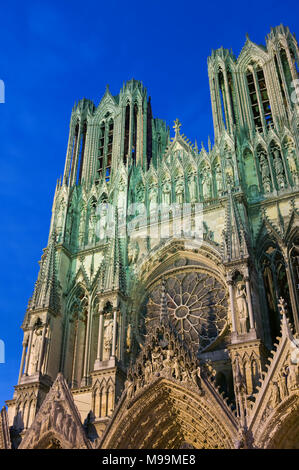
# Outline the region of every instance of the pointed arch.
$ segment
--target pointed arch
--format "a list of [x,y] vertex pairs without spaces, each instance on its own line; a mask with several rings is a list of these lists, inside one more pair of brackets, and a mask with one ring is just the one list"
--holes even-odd
[[149,449],[156,448],[171,449],[180,448],[181,442],[186,442],[196,448],[233,448],[235,435],[237,430],[235,420],[232,414],[222,408],[220,404],[210,391],[209,387],[204,384],[204,397],[200,397],[198,393],[171,380],[159,378],[152,385],[144,390],[132,404],[128,405],[124,395],[105,432],[100,443],[100,447],[105,449],[112,448],[144,448]]
[[83,377],[83,361],[85,356],[87,325],[89,298],[88,292],[82,283],[77,283],[69,295],[67,303],[67,312],[65,321],[63,347],[62,358],[62,369],[67,379],[72,387],[78,387]]
[[[20,449],[49,448],[92,448],[86,436],[82,426],[79,412],[75,404],[67,384],[61,373],[57,377],[37,413],[32,424],[29,429],[25,434],[19,447]],[[52,445],[55,438],[56,445]]]

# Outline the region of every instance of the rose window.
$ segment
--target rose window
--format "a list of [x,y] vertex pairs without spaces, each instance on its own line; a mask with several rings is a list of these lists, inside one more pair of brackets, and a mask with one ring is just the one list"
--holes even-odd
[[[215,278],[208,274],[200,272],[173,275],[165,280],[165,291],[168,315],[172,323],[178,332],[188,345],[192,346],[196,352],[205,348],[214,341],[225,328],[227,320],[227,297],[225,289],[221,283]],[[160,321],[162,297],[162,282],[150,292],[147,305],[147,320],[149,324],[153,321]]]

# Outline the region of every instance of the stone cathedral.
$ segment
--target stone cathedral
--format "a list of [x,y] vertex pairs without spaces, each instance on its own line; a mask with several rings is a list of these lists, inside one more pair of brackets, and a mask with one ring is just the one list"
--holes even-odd
[[12,399],[8,400],[0,415],[0,447],[28,449],[53,448],[147,449],[258,448],[299,448],[299,51],[295,35],[282,25],[271,29],[264,45],[257,45],[248,38],[238,57],[224,47],[214,51],[207,60],[214,128],[214,143],[199,147],[185,136],[177,119],[171,132],[164,121],[153,117],[151,100],[141,82],[133,79],[126,82],[116,97],[107,88],[98,106],[86,99],[80,100],[72,109],[64,174],[56,185],[48,244],[41,257],[39,274],[22,325],[24,334],[18,381]]

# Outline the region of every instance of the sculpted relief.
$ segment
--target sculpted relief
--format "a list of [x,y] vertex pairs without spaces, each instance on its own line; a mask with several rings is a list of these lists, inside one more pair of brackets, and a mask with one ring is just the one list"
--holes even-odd
[[158,378],[163,377],[185,383],[194,388],[202,395],[201,382],[201,369],[196,359],[192,358],[192,355],[187,353],[185,349],[170,328],[160,324],[157,328],[149,326],[145,344],[137,359],[136,363],[129,369],[125,386],[128,400],[131,400],[135,394],[137,394],[139,390],[148,385]]
[[21,445],[21,448],[53,448],[53,442],[55,441],[54,447],[80,448],[82,446],[87,447],[82,440],[82,431],[80,428],[80,423],[76,422],[76,414],[69,403],[69,400],[61,383],[64,379],[58,376],[48,396],[42,405],[29,431]]
[[237,308],[238,308],[240,325],[240,333],[242,334],[247,333],[247,327],[248,311],[247,296],[244,284],[240,281],[239,281],[236,286],[236,295],[235,293]]

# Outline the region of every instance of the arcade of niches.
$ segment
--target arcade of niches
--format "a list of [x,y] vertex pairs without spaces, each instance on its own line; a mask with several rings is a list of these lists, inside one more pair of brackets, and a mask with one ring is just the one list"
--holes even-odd
[[160,449],[199,448],[299,448],[299,115],[299,102],[295,87],[299,76],[299,51],[295,37],[286,26],[271,28],[264,47],[248,39],[238,57],[224,47],[212,52],[207,61],[214,128],[214,142],[200,148],[183,134],[180,121],[175,120],[173,138],[164,121],[153,117],[150,99],[142,83],[133,79],[125,83],[117,96],[112,96],[108,87],[98,106],[86,99],[79,101],[72,110],[64,174],[56,186],[48,244],[41,257],[39,274],[22,325],[24,336],[18,381],[12,399],[8,400],[0,415],[0,448],[155,448]]

